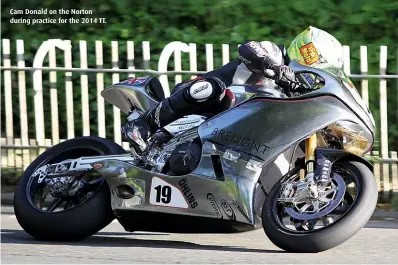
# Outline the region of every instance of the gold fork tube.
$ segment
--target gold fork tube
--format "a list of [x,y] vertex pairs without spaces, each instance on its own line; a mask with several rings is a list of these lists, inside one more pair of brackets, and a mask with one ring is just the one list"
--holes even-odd
[[[317,147],[317,136],[315,133],[309,137],[305,142],[306,164],[309,161],[315,161],[315,150]],[[307,173],[313,172],[314,170],[314,162],[311,162],[307,164]]]

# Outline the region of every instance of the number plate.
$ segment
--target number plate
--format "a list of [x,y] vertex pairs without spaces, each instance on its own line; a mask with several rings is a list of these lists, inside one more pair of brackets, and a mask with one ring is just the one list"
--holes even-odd
[[150,195],[150,204],[155,205],[169,207],[184,208],[188,208],[188,204],[183,195],[181,191],[176,187],[172,185],[158,177],[153,177],[152,179]]

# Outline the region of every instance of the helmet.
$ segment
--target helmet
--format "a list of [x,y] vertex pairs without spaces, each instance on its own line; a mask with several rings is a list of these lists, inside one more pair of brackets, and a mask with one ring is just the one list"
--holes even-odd
[[343,50],[342,46],[338,40],[334,37],[328,33],[322,30],[315,27],[309,26],[306,30],[301,33],[294,38],[287,50],[287,53],[290,60],[295,60],[304,65],[315,67],[321,67],[320,63],[321,64],[327,63],[327,65],[337,68],[342,68],[343,62]]

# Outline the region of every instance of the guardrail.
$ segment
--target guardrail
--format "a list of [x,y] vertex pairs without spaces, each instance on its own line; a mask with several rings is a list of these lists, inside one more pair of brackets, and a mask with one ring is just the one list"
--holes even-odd
[[[119,61],[119,42],[111,41],[111,68],[104,68],[103,45],[102,41],[95,41],[95,68],[88,66],[87,41],[79,41],[79,49],[80,67],[72,67],[72,48],[71,41],[58,39],[45,41],[38,49],[31,66],[25,66],[24,40],[16,40],[16,66],[12,66],[11,46],[10,40],[2,39],[2,49],[3,64],[0,68],[3,74],[4,108],[5,114],[2,123],[6,131],[1,131],[2,158],[1,163],[2,168],[25,168],[36,156],[47,148],[62,141],[60,135],[59,108],[59,104],[63,99],[66,104],[66,139],[76,137],[74,105],[76,91],[78,87],[81,101],[82,135],[90,135],[90,126],[97,126],[98,136],[106,138],[106,126],[105,103],[100,93],[104,88],[104,75],[112,74],[112,83],[120,82],[120,74],[125,74],[129,77],[142,74],[158,76],[165,90],[166,97],[170,92],[169,86],[182,81],[182,75],[198,75],[214,69],[213,44],[205,44],[206,71],[197,71],[197,44],[191,43],[171,42],[164,47],[159,56],[157,70],[150,69],[151,56],[150,43],[146,41],[142,42],[142,69],[136,68],[135,44],[132,40],[122,44],[127,46],[125,60]],[[368,74],[367,46],[360,46],[360,74],[351,74],[350,63],[350,50],[349,46],[344,46],[344,70],[352,79],[361,78],[360,92],[365,103],[369,104],[369,79],[374,78],[379,79],[380,138],[380,152],[373,152],[372,156],[379,160],[375,164],[375,172],[381,194],[388,194],[392,192],[398,192],[397,153],[388,149],[387,92],[387,79],[398,79],[398,75],[387,75],[387,46],[380,46],[380,75]],[[113,137],[115,142],[128,149],[128,144],[122,141],[120,130],[122,124],[120,110],[113,106]],[[238,48],[224,43],[221,47],[221,61],[223,65],[230,61],[230,50]],[[89,99],[88,74],[95,74],[95,89],[96,99]],[[35,137],[28,133],[28,126],[32,124],[28,122],[28,112],[34,112]],[[66,94],[60,95],[57,77],[58,72],[65,73],[63,77],[66,82],[62,85]],[[96,118],[94,124],[90,116],[90,103],[96,101]],[[189,71],[182,71],[183,60],[182,55],[188,56],[189,66]],[[63,56],[63,67],[57,67],[57,51],[61,51]],[[46,137],[45,123],[51,123],[51,138]],[[49,85],[43,85],[43,72],[49,73]],[[72,73],[80,74],[80,82],[72,81]],[[33,86],[33,96],[31,87],[27,89],[27,78],[31,78]],[[45,113],[43,104],[49,104],[51,113]],[[173,56],[174,71],[169,71],[170,60]],[[27,102],[33,99],[33,107],[29,108]],[[121,63],[127,65],[126,69],[118,68]],[[169,82],[169,75],[173,76],[174,82]],[[43,66],[44,60],[48,60],[48,66]],[[12,107],[18,104],[18,110]]]

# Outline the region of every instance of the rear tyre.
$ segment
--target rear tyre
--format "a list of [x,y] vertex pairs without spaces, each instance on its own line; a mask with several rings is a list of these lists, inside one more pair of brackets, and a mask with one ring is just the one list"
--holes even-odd
[[36,169],[45,164],[58,162],[68,159],[77,158],[82,156],[111,155],[121,154],[125,153],[124,149],[114,142],[98,137],[80,137],[65,141],[54,146],[43,153],[34,160],[25,171],[20,179],[15,191],[14,200],[14,207],[16,218],[23,229],[29,234],[35,238],[41,240],[69,241],[80,240],[95,234],[109,224],[115,217],[111,208],[109,187],[105,180],[96,182],[98,186],[82,201],[78,203],[71,202],[69,208],[65,206],[66,210],[62,210],[58,212],[46,211],[36,205],[33,195],[34,191],[32,187],[37,186],[37,177],[33,178],[32,175]]
[[262,213],[262,220],[263,228],[267,236],[274,244],[280,248],[290,252],[321,252],[332,248],[344,242],[353,236],[363,227],[364,227],[372,215],[376,205],[378,194],[376,182],[373,174],[367,166],[359,162],[352,161],[348,162],[338,162],[334,165],[334,169],[338,168],[343,169],[349,174],[348,179],[357,181],[356,194],[349,207],[338,220],[322,228],[307,231],[300,229],[295,230],[287,228],[282,222],[280,216],[282,215],[279,210],[277,204],[277,199],[280,195],[281,183],[276,184],[271,190],[265,201]]

